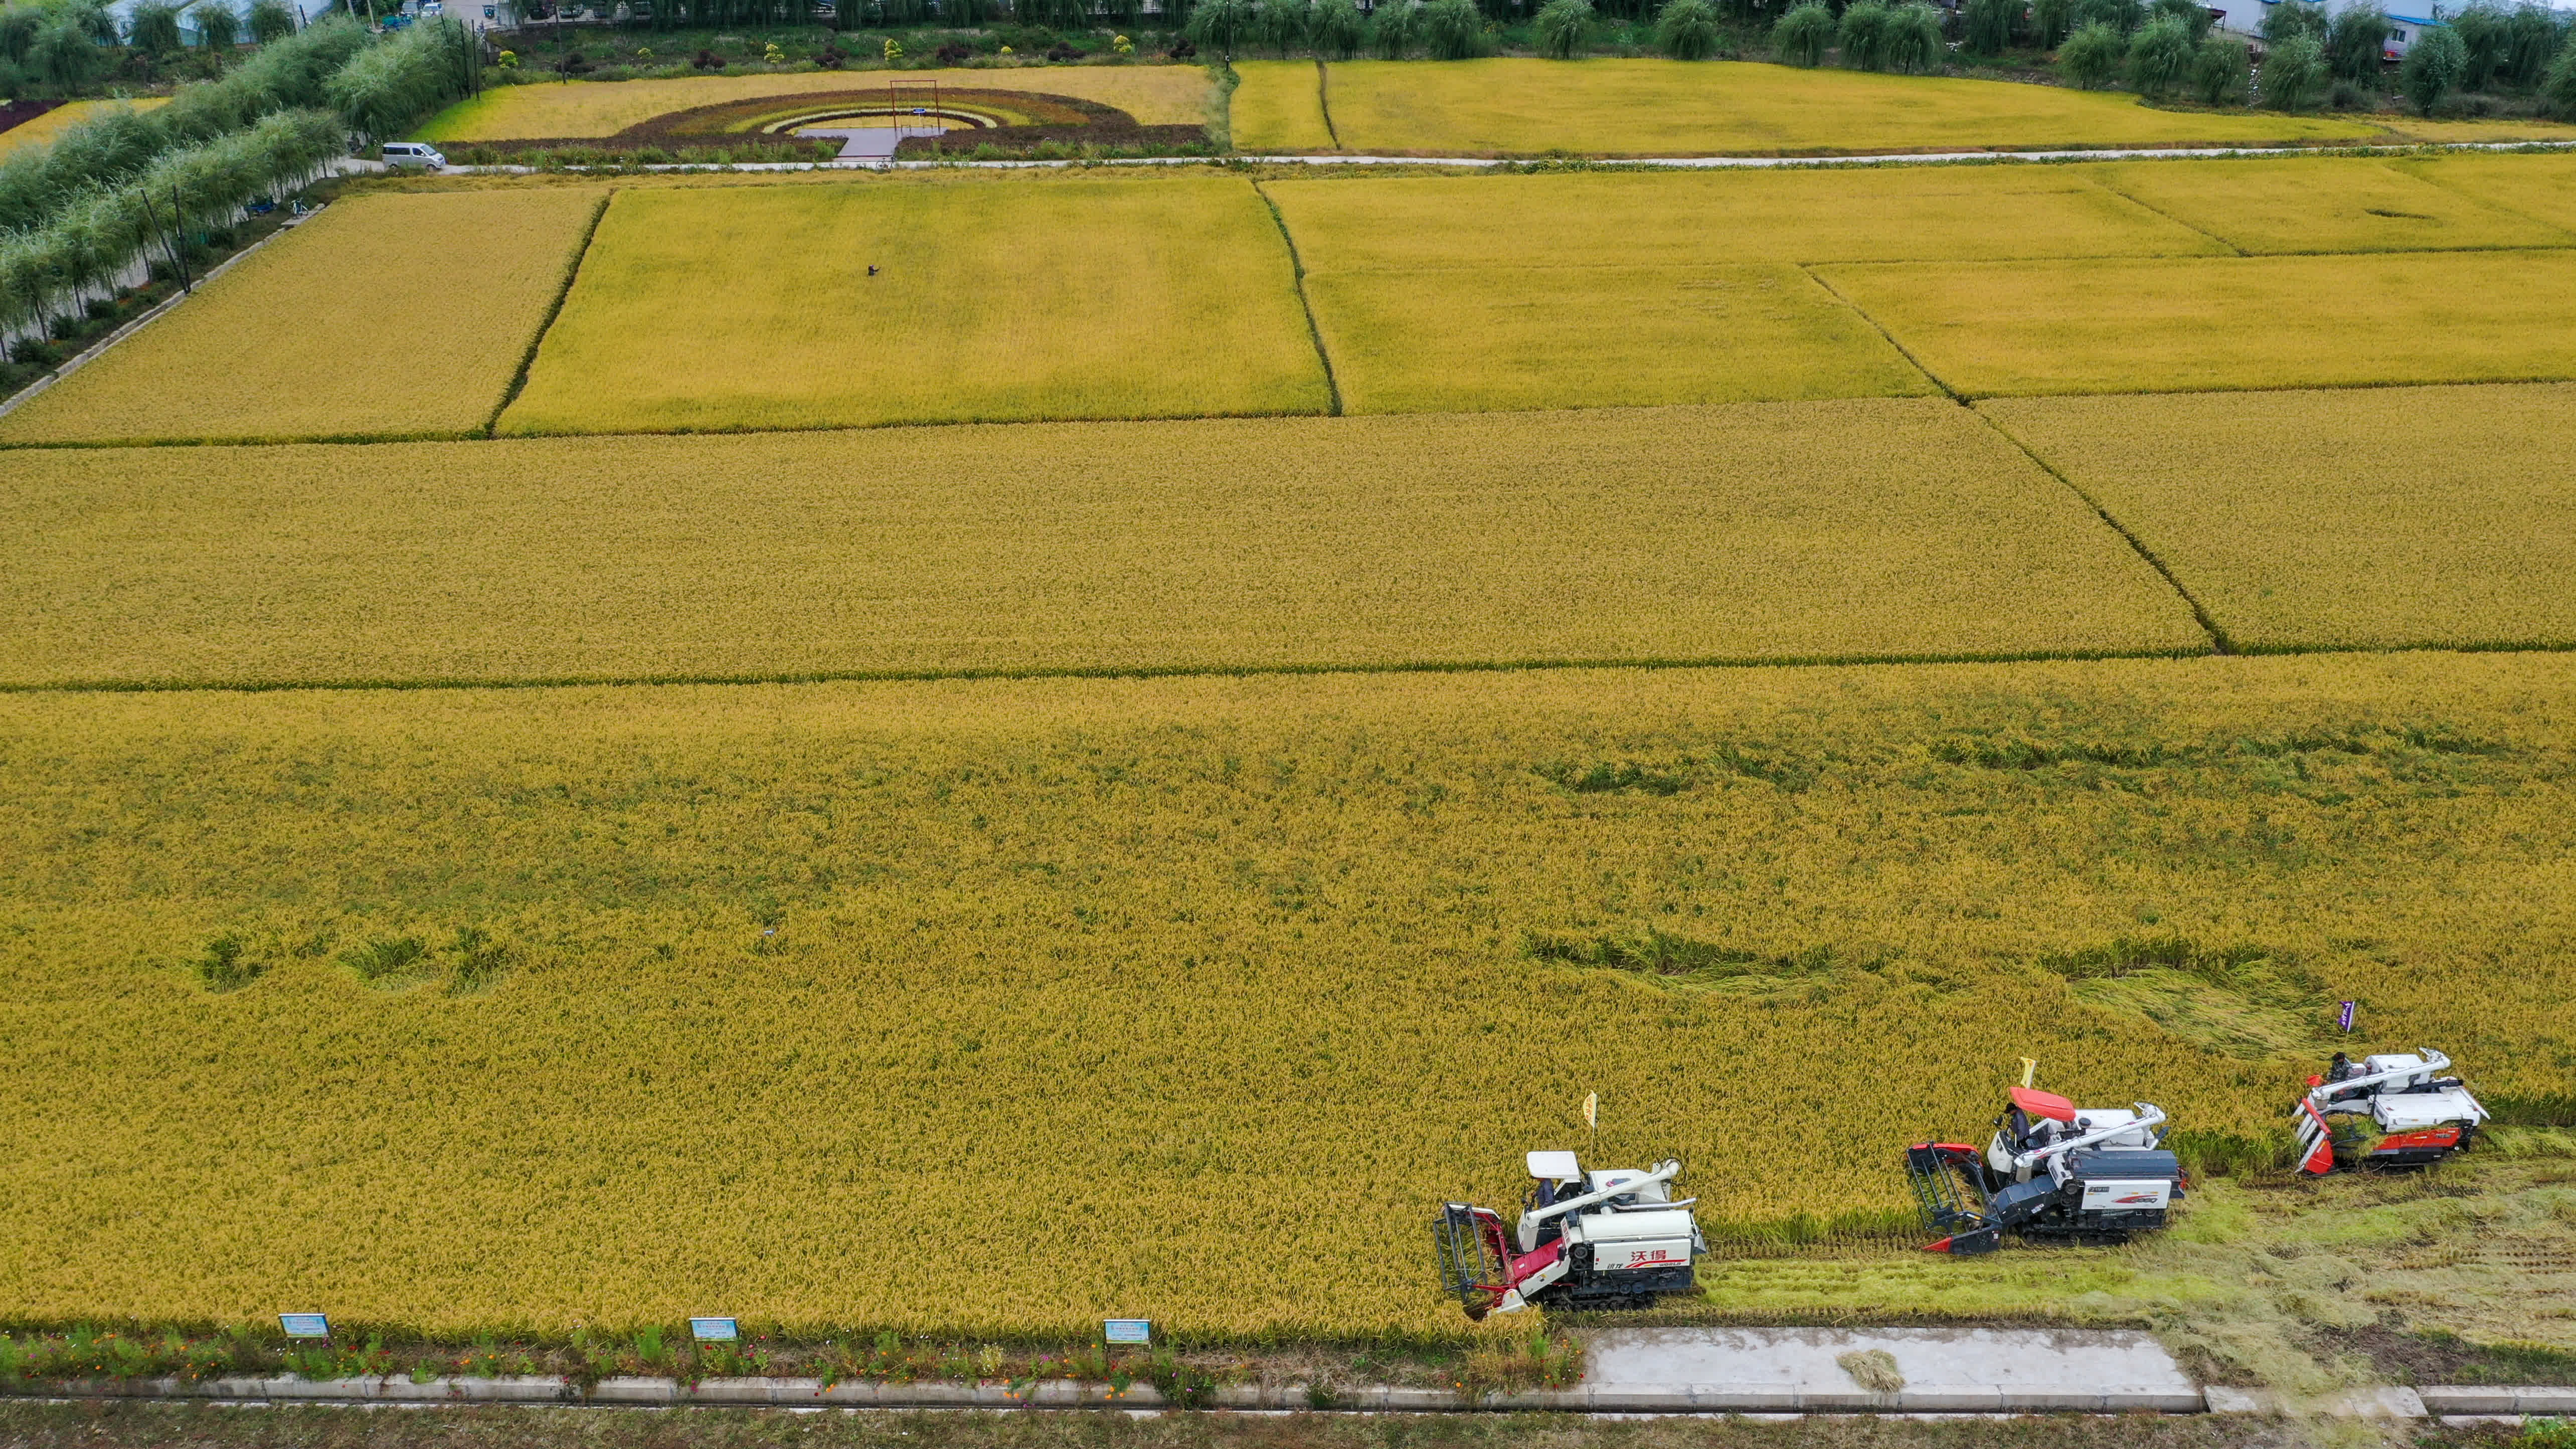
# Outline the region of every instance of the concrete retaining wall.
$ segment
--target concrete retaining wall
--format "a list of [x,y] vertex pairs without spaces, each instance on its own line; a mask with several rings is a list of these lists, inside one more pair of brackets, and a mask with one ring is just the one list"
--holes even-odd
[[[2278,1413],[2287,1411],[2397,1418],[2452,1415],[2508,1416],[2576,1414],[2576,1387],[2453,1386],[2362,1391],[2317,1404],[2289,1406],[2267,1391],[2219,1388],[2181,1392],[2170,1386],[2106,1387],[2077,1391],[1936,1387],[1881,1394],[1788,1388],[1775,1384],[1619,1384],[1463,1399],[1449,1391],[1381,1386],[1336,1390],[1322,1399],[1296,1385],[1219,1387],[1210,1404],[1218,1409],[1384,1412],[1547,1411],[1642,1413]],[[245,1377],[192,1380],[174,1378],[0,1384],[0,1394],[62,1398],[133,1399],[278,1404],[578,1404],[649,1407],[686,1405],[930,1409],[1155,1409],[1167,1404],[1153,1386],[1041,1381],[1016,1397],[1005,1383],[844,1381],[827,1389],[819,1379],[782,1377],[713,1378],[693,1385],[656,1377],[611,1377],[584,1391],[554,1377],[311,1380]]]

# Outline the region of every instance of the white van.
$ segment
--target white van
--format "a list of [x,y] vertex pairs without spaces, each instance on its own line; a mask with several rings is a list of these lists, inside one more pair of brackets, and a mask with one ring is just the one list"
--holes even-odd
[[442,153],[423,143],[388,142],[382,146],[382,158],[387,165],[396,169],[443,169],[447,163]]

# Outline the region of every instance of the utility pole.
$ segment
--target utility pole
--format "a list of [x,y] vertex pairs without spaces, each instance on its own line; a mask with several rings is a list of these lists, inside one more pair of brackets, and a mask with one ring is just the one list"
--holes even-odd
[[174,231],[177,242],[175,252],[184,294],[193,291],[193,282],[185,255],[184,213],[182,208],[178,186],[173,182],[173,195]]

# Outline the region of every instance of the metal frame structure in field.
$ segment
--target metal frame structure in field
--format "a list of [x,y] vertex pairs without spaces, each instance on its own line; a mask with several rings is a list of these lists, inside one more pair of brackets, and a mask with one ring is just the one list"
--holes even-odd
[[[887,83],[889,120],[897,132],[897,146],[905,134],[929,134],[938,148],[946,127],[941,120],[941,91],[938,79],[890,79]],[[904,123],[908,115],[922,115],[932,123],[926,128],[910,127]],[[927,106],[918,104],[926,94]]]

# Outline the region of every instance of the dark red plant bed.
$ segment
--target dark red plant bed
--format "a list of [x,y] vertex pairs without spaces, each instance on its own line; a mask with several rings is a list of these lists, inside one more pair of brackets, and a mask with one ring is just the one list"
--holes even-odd
[[5,132],[34,119],[63,104],[61,100],[39,100],[17,99],[0,103],[0,132]]

